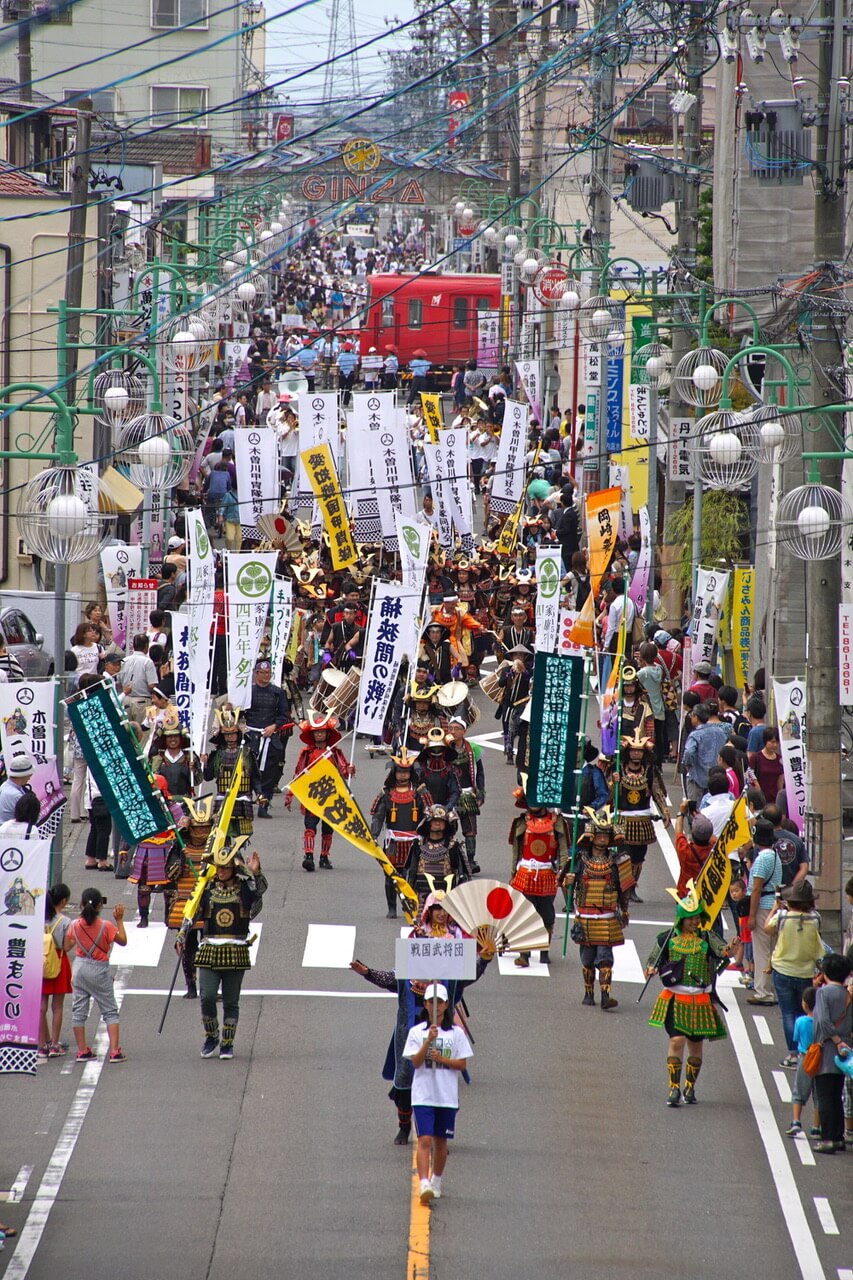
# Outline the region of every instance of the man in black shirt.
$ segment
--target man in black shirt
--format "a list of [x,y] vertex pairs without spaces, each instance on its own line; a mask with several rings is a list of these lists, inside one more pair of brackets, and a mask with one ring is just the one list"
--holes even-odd
[[284,689],[272,683],[272,668],[268,659],[262,658],[255,665],[251,704],[246,713],[246,735],[249,745],[256,755],[260,777],[257,818],[270,818],[269,806],[282,775],[285,760],[286,742],[292,731],[290,702]]

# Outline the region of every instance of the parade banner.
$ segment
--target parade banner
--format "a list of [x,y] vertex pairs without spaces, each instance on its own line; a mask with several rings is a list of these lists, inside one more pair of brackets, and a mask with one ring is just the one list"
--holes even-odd
[[36,1074],[37,1069],[44,961],[44,921],[51,841],[44,839],[17,840],[10,837],[0,837],[0,955],[3,967],[3,999],[0,1014],[0,1074]]
[[396,423],[396,393],[392,391],[353,394],[352,409],[348,417],[347,432],[347,457],[350,505],[354,513],[353,524],[354,537],[360,542],[378,543],[382,536],[378,502],[376,494],[377,481],[373,470],[371,453],[368,443],[368,436]]
[[129,578],[126,604],[127,618],[127,650],[132,651],[134,637],[146,633],[150,624],[150,614],[157,606],[158,578]]
[[293,579],[276,576],[274,580],[270,610],[271,622],[270,655],[273,683],[280,685],[283,675],[283,666],[286,656],[293,618]]
[[697,568],[696,590],[690,627],[691,645],[689,671],[685,661],[684,676],[684,688],[688,687],[690,673],[699,662],[713,662],[723,603],[728,589],[730,572]]
[[256,528],[259,517],[269,514],[277,514],[281,504],[280,500],[277,433],[274,428],[258,427],[240,428],[234,432],[239,507],[241,525]]
[[620,716],[621,675],[627,640],[626,611],[623,607],[617,637],[617,648],[610,667],[607,683],[602,689],[601,678],[603,655],[596,653],[599,674],[598,691],[600,709],[601,753],[606,756],[613,757],[617,756]]
[[223,345],[224,360],[223,365],[223,376],[229,396],[239,379],[241,370],[248,359],[248,354],[251,343],[240,341],[226,341]]
[[732,656],[734,671],[734,683],[736,688],[742,689],[748,680],[753,622],[755,583],[755,571],[753,567],[740,567],[733,570],[732,607],[730,622]]
[[619,486],[622,494],[619,517],[619,539],[626,541],[633,533],[633,516],[631,498],[630,467],[626,465],[611,463],[609,465],[609,481],[610,487]]
[[209,603],[212,609],[215,587],[216,568],[214,551],[211,545],[202,514],[196,509],[188,509],[185,513],[187,545],[188,571],[188,599],[196,603]]
[[650,584],[652,549],[652,538],[651,523],[647,506],[642,506],[638,512],[640,526],[641,546],[635,568],[629,586],[629,597],[634,604],[639,617],[644,618]]
[[398,515],[395,521],[400,558],[403,584],[420,596],[422,594],[432,537],[432,525],[404,518]]
[[429,485],[435,503],[436,527],[440,546],[446,550],[452,550],[454,542],[452,514],[448,505],[445,479],[446,452],[442,445],[424,442],[423,447]]
[[375,841],[365,820],[345,781],[327,757],[322,757],[289,784],[289,789],[295,798],[306,809],[317,816],[344,839],[379,862],[386,874],[394,881],[401,898],[406,918],[411,924],[419,910],[417,894],[403,877],[398,874],[385,853]]
[[375,586],[364,649],[355,732],[381,737],[385,718],[396,684],[401,663],[407,643],[415,629],[415,614],[419,601],[409,589],[400,584],[375,582]]
[[204,401],[199,414],[199,428],[196,437],[196,450],[187,479],[190,485],[195,485],[198,478],[205,453],[205,448],[215,422],[216,412],[219,400]]
[[39,800],[40,809],[37,824],[40,836],[47,838],[57,833],[61,824],[60,810],[67,804],[59,769],[59,764],[55,756],[51,756],[45,761],[36,765],[29,782],[30,788]]
[[619,453],[622,447],[623,391],[624,375],[624,345],[620,343],[607,345],[606,373],[607,377],[606,396],[606,413],[605,434],[607,453]]
[[[695,879],[695,887],[698,895],[704,902],[712,924],[725,904],[732,878],[732,853],[748,844],[751,838],[746,797],[742,795],[735,804],[729,817],[699,874]],[[668,892],[675,894],[674,889]]]
[[592,592],[590,592],[585,601],[572,626],[568,637],[573,645],[586,648],[593,647],[595,640],[594,630],[595,614],[595,606]]
[[524,504],[522,499],[518,503],[513,511],[506,520],[502,528],[497,542],[496,553],[499,557],[512,557],[515,553],[519,530],[522,517]]
[[467,432],[452,429],[439,432],[439,446],[445,449],[445,496],[454,528],[459,535],[463,549],[469,554],[473,552],[473,525],[472,492],[468,476],[468,445]]
[[0,742],[7,774],[11,763],[16,756],[29,755],[37,765],[55,757],[54,736],[56,679],[51,678],[43,681],[4,683],[0,684]]
[[477,315],[478,331],[477,366],[482,369],[497,369],[499,363],[500,349],[500,311],[478,311]]
[[542,366],[540,360],[523,360],[515,362],[515,371],[530,407],[531,413],[541,424],[542,418]]
[[142,563],[142,546],[117,546],[104,548],[101,552],[101,562],[106,593],[107,608],[114,645],[123,650],[126,646],[128,637],[127,626],[127,598],[128,580],[140,578]]
[[586,498],[586,521],[591,592],[591,597],[597,596],[603,576],[607,569],[615,546],[621,500],[621,488],[615,486],[588,494]]
[[554,653],[557,645],[560,617],[560,582],[562,571],[561,547],[537,547],[535,567],[537,590],[535,610],[535,632],[534,647],[537,652]]
[[496,458],[491,495],[491,511],[497,515],[510,515],[522,498],[524,487],[529,410],[527,405],[507,399]]
[[420,392],[420,396],[424,421],[429,437],[430,442],[434,444],[438,442],[438,433],[444,426],[440,394]]
[[235,708],[248,707],[251,701],[252,678],[266,621],[273,585],[273,577],[278,557],[276,552],[250,552],[242,553],[225,551],[227,593],[228,700]]
[[[317,445],[326,443],[330,445],[337,466],[340,459],[340,425],[339,392],[301,392],[298,397],[298,412],[300,445],[303,450],[311,449]],[[313,504],[313,493],[301,457],[298,464],[295,501],[292,505],[297,510]]]
[[526,791],[529,805],[553,806],[567,813],[575,803],[578,738],[584,669],[584,660],[579,657],[566,657],[538,652],[535,657],[531,699],[529,754],[530,767]]
[[85,696],[74,696],[67,704],[68,716],[87,764],[115,823],[129,845],[137,844],[148,836],[173,828],[174,824],[160,791],[153,783],[144,763],[139,756],[135,739],[124,721],[123,713],[112,690],[102,683],[86,691]]
[[170,611],[171,624],[173,663],[175,690],[174,700],[181,725],[192,741],[192,688],[190,642],[190,614],[182,611]]
[[803,834],[806,803],[806,762],[805,739],[806,715],[806,689],[804,680],[796,678],[785,682],[773,679],[772,683],[779,734],[784,781],[789,817],[796,825],[799,833]]
[[841,707],[853,705],[853,604],[840,604],[839,609],[839,698]]
[[583,655],[583,649],[573,641],[573,635],[574,627],[579,617],[578,611],[561,608],[559,612],[559,626],[557,648],[557,653],[561,656]]
[[211,652],[216,568],[214,554],[201,513],[190,508],[185,515],[188,556],[188,597],[183,610],[189,615],[189,633],[187,645],[191,691],[190,721],[192,728],[192,750],[200,756],[205,749],[209,706],[209,691],[211,680]]
[[349,517],[343,497],[330,444],[326,443],[302,452],[300,456],[317,500],[329,538],[333,568],[337,570],[355,562],[358,557],[350,525]]
[[[145,494],[144,501],[151,509],[150,536],[148,547],[148,558],[149,566],[161,563],[166,553],[166,532],[164,520],[164,492],[160,487],[155,487]],[[133,516],[130,529],[130,542],[133,547],[140,547],[142,543],[142,522],[141,515]]]
[[387,548],[393,550],[397,549],[397,537],[396,516],[415,519],[417,512],[411,450],[409,443],[408,426],[398,422],[369,434],[368,445],[372,470],[376,481],[376,492],[382,536]]

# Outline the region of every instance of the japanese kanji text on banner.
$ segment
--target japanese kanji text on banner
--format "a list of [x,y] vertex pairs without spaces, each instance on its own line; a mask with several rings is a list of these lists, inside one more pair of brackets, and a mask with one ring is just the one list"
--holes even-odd
[[329,444],[325,443],[300,453],[300,457],[322,513],[324,524],[329,536],[333,567],[337,570],[355,562],[358,557],[334,461]]
[[416,596],[410,589],[398,584],[376,582],[364,651],[363,672],[360,684],[356,732],[381,736],[385,718],[396,683],[402,658],[413,628],[413,617],[420,599],[420,592]]
[[574,804],[581,700],[585,661],[581,658],[536,653],[531,701],[530,766],[527,788],[528,802],[532,805],[553,806],[568,812]]
[[2,1003],[0,1007],[0,1074],[36,1074],[38,1059],[39,1027],[44,969],[43,947],[45,904],[50,848],[50,841],[41,839],[20,841],[5,836],[0,843],[0,951],[3,967]]

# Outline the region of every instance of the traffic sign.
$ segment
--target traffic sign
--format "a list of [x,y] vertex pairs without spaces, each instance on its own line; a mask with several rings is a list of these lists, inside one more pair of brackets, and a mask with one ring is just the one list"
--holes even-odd
[[533,281],[533,290],[536,297],[542,304],[553,304],[560,300],[567,286],[569,275],[567,268],[558,262],[547,261],[538,270]]

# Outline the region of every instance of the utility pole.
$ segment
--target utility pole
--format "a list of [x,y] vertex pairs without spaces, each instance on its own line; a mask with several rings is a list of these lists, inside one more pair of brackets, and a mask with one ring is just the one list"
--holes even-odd
[[[838,555],[831,560],[806,562],[806,607],[808,620],[806,682],[807,835],[812,825],[821,850],[819,885],[822,894],[821,911],[830,941],[837,941],[841,931],[843,849],[840,743],[841,713],[838,688],[838,608],[841,596],[841,561]],[[845,25],[848,0],[822,0],[821,15],[827,25],[819,40],[815,169],[816,191],[814,234],[815,268],[823,277],[816,285],[811,334],[812,403],[816,406],[845,401],[842,320],[833,311],[842,297],[839,268],[844,252],[845,197],[843,120],[839,84],[847,66]],[[827,420],[814,414],[814,429],[808,433],[808,451],[838,452],[838,439]],[[831,458],[820,461],[821,484],[840,491],[842,460]]]
[[33,78],[31,50],[31,0],[18,0],[17,7],[18,23],[17,46],[17,54],[19,89],[25,99],[29,98]]
[[[537,79],[533,106],[529,162],[529,172],[528,189],[542,208],[542,194],[540,190],[545,172],[545,119],[547,102],[548,78],[540,74]],[[540,16],[538,44],[538,58],[540,62],[547,58],[550,40],[552,11],[550,7],[545,7]]]

